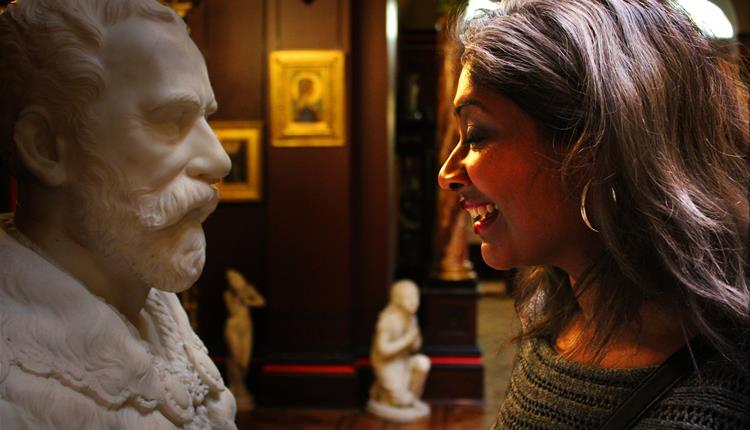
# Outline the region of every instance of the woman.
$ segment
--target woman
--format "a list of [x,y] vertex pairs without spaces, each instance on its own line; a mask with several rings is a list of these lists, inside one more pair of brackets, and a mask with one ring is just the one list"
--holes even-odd
[[496,9],[468,21],[460,36],[462,70],[454,103],[461,139],[441,169],[440,186],[458,192],[482,242],[482,257],[493,268],[523,267],[516,305],[524,326],[508,395],[498,415],[497,428],[601,428],[606,422],[641,428],[750,428],[747,363],[750,297],[748,275],[749,180],[747,98],[732,66],[720,58],[683,13],[666,0],[507,0]]

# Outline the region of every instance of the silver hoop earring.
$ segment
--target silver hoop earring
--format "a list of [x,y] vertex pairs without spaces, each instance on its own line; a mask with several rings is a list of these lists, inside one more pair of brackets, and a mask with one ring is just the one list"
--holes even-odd
[[600,231],[593,227],[588,218],[586,211],[586,201],[588,189],[589,189],[590,181],[585,184],[581,194],[580,211],[581,217],[584,223],[588,228],[594,232],[598,233]]

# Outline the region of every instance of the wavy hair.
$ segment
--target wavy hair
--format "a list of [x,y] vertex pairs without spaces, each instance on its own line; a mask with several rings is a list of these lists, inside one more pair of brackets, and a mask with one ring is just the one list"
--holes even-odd
[[9,5],[0,16],[0,112],[0,161],[5,161],[16,174],[23,170],[18,164],[13,141],[14,125],[21,111],[30,106],[42,106],[48,110],[57,129],[73,133],[86,133],[85,120],[88,114],[88,106],[105,88],[105,68],[97,54],[104,42],[106,29],[133,16],[184,25],[181,19],[170,9],[153,0],[19,0]]
[[[583,289],[600,284],[593,312],[593,351],[600,351],[627,328],[642,328],[638,315],[645,301],[658,303],[676,314],[683,326],[702,334],[724,355],[738,360],[737,339],[747,339],[750,308],[748,244],[750,170],[746,87],[740,82],[736,66],[721,58],[684,12],[665,0],[505,0],[495,9],[467,21],[458,31],[461,61],[474,85],[506,96],[527,112],[548,135],[560,162],[560,173],[571,199],[578,199],[585,184],[589,184],[586,208],[606,249],[580,282]],[[547,266],[524,269],[515,302],[519,313],[536,315],[520,336],[556,335],[578,311],[576,298],[561,270]]]

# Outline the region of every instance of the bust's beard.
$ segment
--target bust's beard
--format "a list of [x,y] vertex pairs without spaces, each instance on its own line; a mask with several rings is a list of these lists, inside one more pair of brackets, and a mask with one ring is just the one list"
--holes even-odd
[[74,213],[71,219],[77,224],[72,230],[81,244],[104,257],[110,266],[126,273],[148,287],[170,292],[181,292],[193,285],[201,274],[205,263],[205,236],[198,220],[187,222],[181,221],[189,210],[208,205],[215,207],[218,197],[217,190],[206,183],[182,175],[162,189],[148,192],[130,190],[122,173],[102,160],[95,160],[91,170],[98,179],[82,178],[75,186],[73,202]]

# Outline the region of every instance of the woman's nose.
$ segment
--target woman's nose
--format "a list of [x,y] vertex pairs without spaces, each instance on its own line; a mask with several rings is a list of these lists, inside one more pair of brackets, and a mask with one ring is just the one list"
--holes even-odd
[[463,153],[462,146],[458,143],[441,168],[438,177],[438,181],[441,188],[448,190],[456,191],[469,184],[469,179],[464,166],[463,161],[464,154]]

